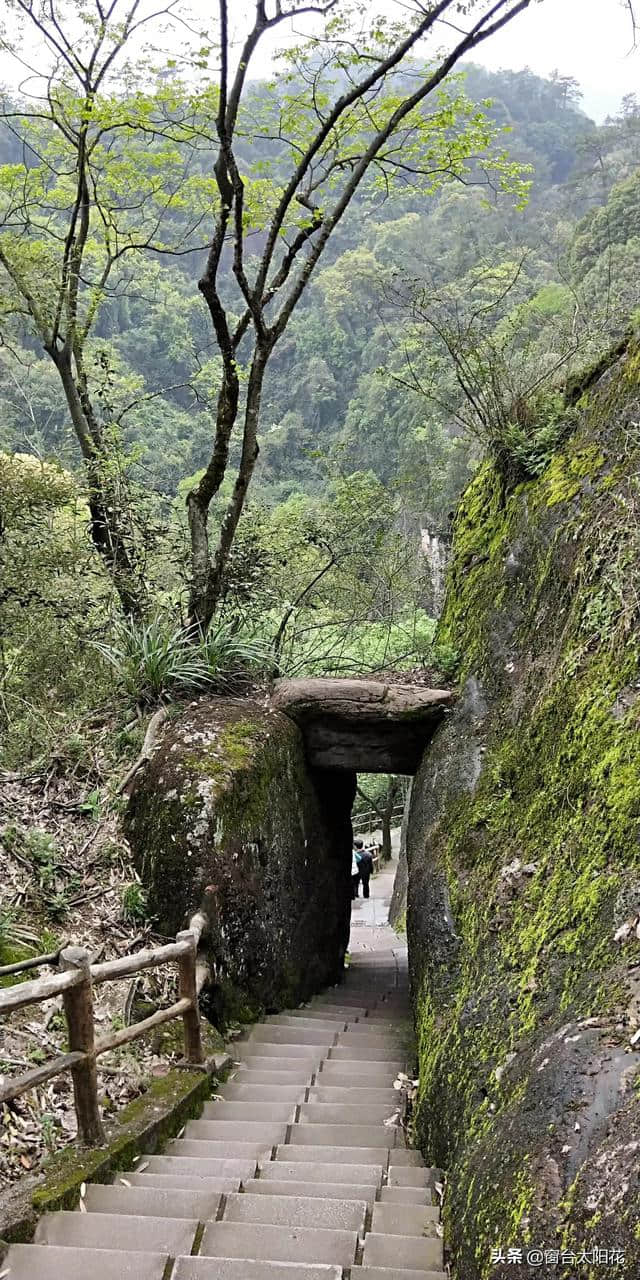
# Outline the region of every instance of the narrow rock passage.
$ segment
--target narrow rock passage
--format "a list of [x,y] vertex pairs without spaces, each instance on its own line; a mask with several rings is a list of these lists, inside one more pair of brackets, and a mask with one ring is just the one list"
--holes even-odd
[[238,1280],[444,1280],[442,1244],[432,1189],[437,1171],[426,1168],[420,1154],[406,1147],[402,1128],[389,1120],[397,1113],[399,1093],[392,1087],[398,1073],[412,1064],[406,950],[385,920],[394,871],[385,871],[372,882],[372,898],[354,903],[350,966],[344,984],[323,993],[302,1008],[266,1018],[237,1045],[238,1063],[217,1099],[205,1104],[202,1118],[187,1124],[184,1136],[169,1143],[164,1154],[142,1157],[135,1172],[120,1175],[112,1186],[89,1185],[82,1211],[52,1213],[41,1219],[34,1244],[12,1246],[7,1259],[7,1280]]

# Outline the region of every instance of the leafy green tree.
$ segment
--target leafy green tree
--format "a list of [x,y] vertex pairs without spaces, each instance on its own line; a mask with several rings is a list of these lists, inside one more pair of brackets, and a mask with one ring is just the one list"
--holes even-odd
[[[36,40],[43,68],[32,76],[19,101],[3,100],[1,114],[5,127],[21,145],[21,156],[0,168],[0,263],[3,273],[0,313],[11,321],[20,318],[51,361],[57,373],[85,465],[93,542],[108,564],[125,612],[139,614],[145,592],[127,469],[124,462],[119,429],[106,394],[111,375],[108,351],[95,352],[91,346],[106,296],[118,297],[128,283],[127,262],[145,251],[181,251],[192,246],[191,236],[204,214],[202,199],[210,200],[209,185],[187,164],[181,147],[193,137],[194,108],[187,95],[167,82],[151,93],[143,87],[150,71],[145,59],[135,81],[131,63],[123,63],[118,81],[115,71],[129,45],[152,18],[157,23],[161,15],[138,0],[129,6],[115,0],[107,8],[78,0],[58,0],[50,5],[36,5],[27,0],[9,0],[8,14],[19,29],[12,42],[5,32],[0,38],[0,47],[21,63],[22,40]],[[176,220],[189,207],[190,225]]]
[[[232,72],[228,4],[219,0],[221,59],[217,127],[219,151],[215,169],[218,203],[213,240],[200,286],[210,311],[222,364],[213,453],[200,482],[188,497],[192,547],[191,620],[206,629],[223,589],[225,568],[257,460],[261,402],[266,371],[275,347],[283,336],[328,243],[356,194],[368,186],[381,192],[411,181],[428,194],[436,193],[449,178],[470,176],[496,133],[485,118],[458,90],[448,94],[440,88],[459,60],[528,7],[529,0],[499,0],[492,5],[470,4],[466,32],[456,23],[447,28],[455,33],[448,50],[418,71],[412,57],[423,39],[447,29],[438,25],[458,8],[449,0],[394,21],[376,14],[368,18],[365,4],[275,4],[271,15],[266,0],[256,0],[253,19]],[[262,38],[288,18],[310,12],[325,20],[324,32],[285,54],[290,71],[268,87],[247,118],[247,86],[253,57]],[[243,438],[233,489],[213,555],[209,543],[208,511],[228,469],[230,439],[239,419]],[[241,143],[247,135],[273,139],[276,147],[270,182],[263,162],[258,173],[246,164]],[[512,186],[517,175],[501,155],[492,164],[496,182]],[[236,302],[229,299],[225,252],[230,241]],[[257,230],[264,239],[257,263],[251,252]],[[241,352],[247,369],[244,396],[237,365]],[[357,50],[352,36],[356,17],[360,25]]]
[[[41,74],[49,89],[31,102],[4,102],[3,121],[23,145],[21,160],[4,165],[0,177],[0,261],[10,286],[5,310],[20,309],[57,370],[87,469],[92,538],[108,563],[126,612],[140,613],[145,585],[139,570],[134,512],[118,428],[107,399],[97,404],[86,358],[92,332],[100,333],[105,296],[119,299],[129,283],[124,263],[149,252],[193,252],[203,218],[213,219],[213,233],[200,287],[211,316],[220,363],[213,449],[200,481],[188,496],[192,553],[190,623],[206,630],[223,592],[225,570],[257,458],[261,399],[266,369],[328,243],[356,194],[410,184],[432,196],[451,178],[475,177],[497,132],[455,84],[447,93],[442,85],[459,60],[524,10],[531,0],[477,0],[468,7],[467,30],[439,25],[457,8],[453,0],[393,20],[369,14],[361,3],[256,3],[238,59],[234,65],[226,0],[218,8],[219,71],[216,84],[185,91],[175,64],[151,94],[146,60],[136,80],[125,57],[147,22],[158,23],[158,14],[139,0],[126,10],[115,0],[107,11],[87,0],[59,0],[39,8],[27,0],[10,0],[10,10],[47,49],[53,61]],[[258,90],[249,85],[252,62],[261,39],[289,19],[312,13],[325,28],[285,54],[285,75]],[[212,554],[208,511],[225,478],[236,424],[242,434],[234,485]],[[455,32],[448,49],[420,68],[414,57],[420,42],[444,30]],[[500,153],[484,164],[492,183],[516,189],[515,170]],[[183,352],[188,338],[172,313],[165,326],[168,344]],[[218,152],[212,177],[204,172],[197,152],[214,138]],[[211,46],[190,50],[191,65],[206,68]],[[255,140],[272,145],[268,159],[255,157]],[[308,374],[317,383],[321,367],[316,363]],[[20,57],[17,40],[9,50]],[[352,33],[358,24],[358,51]]]

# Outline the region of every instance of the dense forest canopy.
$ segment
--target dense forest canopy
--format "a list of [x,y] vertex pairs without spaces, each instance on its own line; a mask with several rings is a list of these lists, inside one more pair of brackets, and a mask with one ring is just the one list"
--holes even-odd
[[[457,495],[486,448],[505,448],[525,474],[543,466],[553,446],[567,380],[619,339],[638,305],[640,242],[640,102],[629,97],[616,118],[597,128],[582,112],[578,84],[559,73],[544,80],[528,71],[490,73],[463,55],[435,88],[428,112],[416,115],[354,189],[268,355],[259,411],[259,453],[247,444],[247,413],[262,334],[278,321],[273,299],[257,306],[248,281],[260,273],[270,222],[295,156],[368,64],[338,26],[331,57],[321,45],[289,51],[271,79],[244,83],[232,161],[246,174],[234,237],[226,225],[221,234],[214,302],[204,289],[220,192],[219,83],[211,71],[216,49],[200,47],[191,79],[179,59],[145,61],[141,78],[126,61],[122,77],[82,106],[77,65],[63,75],[43,110],[16,88],[4,90],[0,115],[1,540],[3,645],[0,707],[11,755],[16,759],[77,721],[90,679],[97,704],[112,691],[112,675],[140,703],[249,667],[270,671],[350,671],[433,662],[432,584],[418,548],[422,526],[445,534]],[[380,102],[377,89],[326,145],[320,168],[283,216],[280,258],[268,289],[293,287],[310,262],[315,236],[374,132],[434,70],[417,56],[402,69],[389,68]],[[194,499],[207,490],[205,580],[216,566],[214,626],[203,654],[184,633],[194,601]],[[91,190],[77,198],[78,142],[86,123]],[[367,34],[379,61],[407,32],[389,28]],[[230,457],[209,481],[220,440]],[[229,355],[219,337],[234,328],[239,340]],[[230,396],[236,402],[221,437],[221,411]]]

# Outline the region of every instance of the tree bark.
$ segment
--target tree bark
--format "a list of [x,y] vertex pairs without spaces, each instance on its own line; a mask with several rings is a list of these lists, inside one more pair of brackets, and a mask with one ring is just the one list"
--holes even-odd
[[386,800],[381,813],[382,827],[382,842],[381,857],[383,862],[390,862],[392,855],[391,828],[393,812],[400,788],[400,783],[398,777],[392,777],[389,782]]
[[68,352],[49,345],[48,351],[59,373],[73,425],[84,458],[89,490],[90,533],[94,546],[107,565],[124,612],[128,617],[139,618],[142,612],[141,588],[128,526],[128,512],[112,476],[115,461],[109,457],[102,436],[101,427],[95,419],[85,391],[84,396],[77,386]]
[[245,408],[242,450],[233,492],[224,516],[214,557],[210,558],[207,523],[209,506],[212,498],[219,489],[226,471],[230,434],[237,416],[239,390],[238,381],[231,387],[225,377],[219,398],[215,448],[210,466],[195,490],[187,498],[192,545],[192,585],[189,609],[189,626],[192,631],[205,634],[212,620],[223,591],[225,574],[231,549],[259,452],[258,431],[261,398],[265,371],[271,348],[270,344],[257,342],[250,370]]

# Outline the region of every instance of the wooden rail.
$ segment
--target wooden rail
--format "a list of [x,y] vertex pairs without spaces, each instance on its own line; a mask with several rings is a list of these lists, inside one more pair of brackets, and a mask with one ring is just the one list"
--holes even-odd
[[[381,829],[382,823],[382,815],[377,811],[372,809],[359,813],[353,814],[352,819],[352,827],[355,834]],[[395,804],[391,814],[391,818],[402,818],[405,806],[404,801]]]
[[[0,1103],[9,1101],[65,1071],[71,1070],[79,1141],[86,1146],[101,1145],[105,1139],[98,1103],[97,1060],[103,1053],[140,1038],[148,1031],[178,1017],[183,1020],[184,1056],[186,1063],[201,1065],[204,1061],[197,991],[196,962],[199,939],[207,924],[200,912],[192,921],[190,928],[178,934],[175,943],[92,965],[87,950],[73,946],[64,947],[57,958],[62,972],[0,990],[0,1015],[62,995],[67,1025],[69,1050],[9,1081],[0,1075]],[[122,979],[169,962],[178,962],[179,999],[168,1008],[160,1010],[136,1024],[96,1039],[92,989],[103,982]],[[51,962],[51,957],[40,957],[40,963]]]

